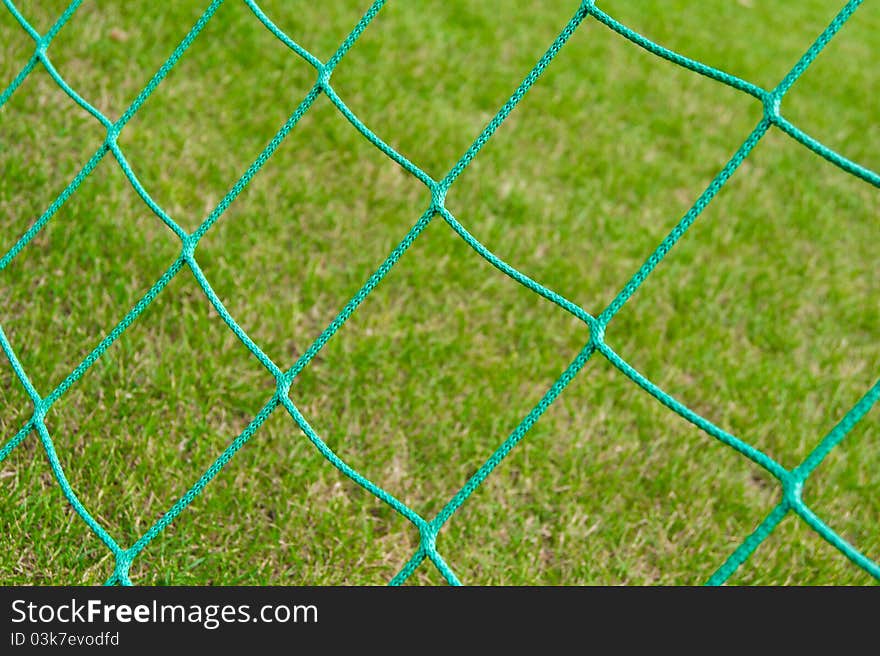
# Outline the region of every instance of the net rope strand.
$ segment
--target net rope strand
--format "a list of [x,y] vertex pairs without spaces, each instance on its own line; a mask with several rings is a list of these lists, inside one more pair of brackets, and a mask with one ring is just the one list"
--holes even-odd
[[[118,141],[120,133],[197,38],[224,0],[213,1],[116,122],[96,109],[63,79],[47,53],[53,39],[75,14],[83,0],[73,0],[44,35],[36,31],[10,0],[1,1],[35,44],[35,51],[0,96],[1,109],[35,68],[41,64],[61,90],[102,125],[108,136],[41,216],[0,259],[1,273],[43,228],[109,152],[146,206],[181,240],[181,253],[140,299],[57,387],[43,397],[35,388],[1,325],[0,347],[35,408],[29,419],[0,448],[0,463],[33,432],[37,433],[59,487],[77,514],[110,551],[116,562],[107,584],[132,585],[129,572],[134,560],[205,488],[280,406],[331,465],[407,519],[420,533],[419,547],[390,582],[402,584],[428,559],[451,585],[461,583],[436,545],[441,529],[522,439],[596,353],[606,358],[620,373],[672,411],[766,470],[780,483],[781,501],[706,582],[711,585],[724,584],[789,514],[794,514],[856,565],[880,581],[880,566],[830,528],[803,500],[803,488],[812,473],[880,398],[879,379],[797,467],[789,470],[761,450],[713,424],[650,381],[615,352],[605,339],[607,326],[701,214],[769,130],[776,128],[835,166],[880,189],[880,175],[833,150],[787,120],[781,113],[781,100],[863,2],[849,0],[775,89],[768,90],[657,44],[603,12],[593,0],[584,1],[510,97],[445,176],[437,181],[374,133],[346,104],[331,85],[331,74],[387,2],[375,0],[333,55],[324,63],[274,24],[254,0],[243,0],[256,19],[286,47],[316,70],[316,82],[275,135],[196,230],[188,234],[150,195],[131,168]],[[692,206],[604,310],[597,317],[511,266],[476,239],[445,205],[446,194],[583,22],[590,17],[652,54],[756,98],[764,107],[763,117]],[[291,398],[292,383],[437,216],[480,256],[513,280],[580,319],[589,336],[583,348],[528,414],[436,516],[428,520],[345,462],[316,432]],[[66,477],[44,418],[52,406],[81,378],[184,268],[188,269],[222,320],[276,381],[276,389],[257,414],[202,475],[132,546],[121,547],[80,501]],[[198,264],[195,251],[201,239],[221,217],[322,93],[363,137],[425,186],[431,197],[427,208],[388,256],[294,364],[286,370],[271,360],[229,313]]]

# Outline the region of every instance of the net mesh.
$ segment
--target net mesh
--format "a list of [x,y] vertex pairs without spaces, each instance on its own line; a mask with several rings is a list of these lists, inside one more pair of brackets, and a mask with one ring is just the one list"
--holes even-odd
[[[390,582],[403,583],[428,559],[451,585],[460,582],[435,545],[440,530],[514,448],[595,354],[605,358],[621,373],[669,409],[769,472],[781,485],[781,500],[708,580],[709,584],[723,584],[791,512],[863,570],[880,580],[880,566],[836,533],[805,503],[801,491],[813,471],[867,413],[880,396],[879,379],[796,468],[786,469],[769,455],[713,424],[659,388],[618,355],[604,339],[609,323],[704,210],[769,130],[775,127],[836,166],[878,188],[880,176],[827,147],[787,120],[779,109],[784,96],[861,4],[862,0],[850,0],[774,89],[769,90],[658,45],[611,17],[591,1],[583,1],[538,62],[444,178],[436,180],[376,135],[348,108],[330,83],[333,71],[387,2],[375,0],[328,61],[322,62],[273,23],[253,0],[243,0],[258,21],[318,73],[314,85],[267,145],[194,232],[186,232],[149,194],[132,170],[117,140],[122,130],[185,53],[224,1],[214,0],[118,120],[111,120],[76,92],[54,68],[48,52],[52,40],[73,16],[83,0],[73,0],[45,34],[38,33],[10,0],[2,2],[36,44],[32,56],[0,96],[1,108],[36,67],[42,65],[61,89],[106,129],[106,139],[48,208],[0,260],[0,272],[29,244],[109,152],[133,187],[153,213],[181,240],[180,254],[135,305],[54,390],[43,396],[33,385],[0,326],[0,346],[33,404],[33,414],[0,449],[0,463],[34,431],[47,454],[55,479],[76,512],[114,555],[116,567],[106,583],[129,585],[132,561],[196,498],[275,411],[286,412],[317,449],[334,467],[410,521],[418,529],[421,544]],[[603,312],[595,316],[504,262],[476,239],[444,205],[447,192],[586,19],[593,18],[632,43],[664,59],[757,98],[764,107],[763,117],[704,191]],[[346,463],[317,434],[290,395],[290,386],[426,228],[438,216],[482,257],[515,281],[561,307],[586,325],[590,336],[582,350],[500,446],[433,518],[425,518]],[[204,473],[133,545],[123,548],[81,503],[66,477],[45,422],[47,411],[76,383],[184,268],[188,268],[225,324],[274,377],[277,388],[259,412]],[[195,252],[201,239],[239,195],[322,93],[362,136],[430,190],[432,202],[389,255],[290,369],[282,369],[265,354],[229,313],[200,268]]]

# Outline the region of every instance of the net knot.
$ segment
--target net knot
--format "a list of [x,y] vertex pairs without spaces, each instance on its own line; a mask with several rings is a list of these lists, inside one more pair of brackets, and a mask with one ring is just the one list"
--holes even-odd
[[330,86],[330,80],[333,70],[332,68],[328,68],[326,65],[322,65],[318,70],[318,77],[317,84],[322,90],[327,91]]
[[791,508],[802,506],[803,481],[798,477],[790,473],[782,482],[783,486],[783,498],[786,504]]
[[448,189],[448,185],[437,183],[430,186],[432,201],[432,208],[439,213],[445,206],[445,200]]
[[193,261],[195,249],[199,240],[192,235],[189,235],[182,240],[182,248],[181,255],[182,259],[188,263]]
[[423,527],[420,531],[420,544],[422,549],[427,553],[432,553],[436,552],[436,542],[437,534],[435,530],[429,527]]
[[778,91],[774,91],[766,94],[763,98],[764,116],[766,120],[772,124],[777,124],[781,116],[780,106],[781,106],[782,95]]
[[599,347],[604,341],[606,323],[591,316],[586,320],[590,330],[590,341],[595,347]]
[[47,413],[48,407],[44,400],[39,400],[34,403],[34,408],[33,419],[34,425],[41,423],[44,421]]
[[107,127],[107,134],[106,143],[109,145],[115,144],[121,131],[121,126],[118,125],[118,123],[113,123]]
[[114,575],[118,582],[123,585],[131,585],[131,581],[129,575],[129,570],[134,560],[128,552],[121,552],[116,555],[116,560],[114,570]]
[[281,375],[276,378],[276,384],[277,388],[276,393],[279,399],[281,399],[286,396],[288,396],[290,388],[292,384],[292,378],[287,375]]
[[47,50],[50,41],[43,37],[36,42],[35,56],[42,62],[45,63]]

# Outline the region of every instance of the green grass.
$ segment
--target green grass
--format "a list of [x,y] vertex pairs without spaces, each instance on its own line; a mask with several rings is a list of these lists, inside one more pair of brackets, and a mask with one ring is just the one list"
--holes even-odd
[[[879,196],[876,189],[838,169],[774,129],[608,328],[607,342],[635,368],[700,414],[789,466],[795,467],[876,380],[880,369]],[[602,310],[698,196],[762,116],[757,100],[658,59],[589,18],[449,193],[447,207],[496,255],[594,314]],[[762,470],[657,403],[600,357],[594,357],[523,441],[443,529],[438,549],[462,581],[474,584],[694,584],[704,582],[779,500],[779,486]],[[582,324],[494,269],[437,218],[297,381],[290,394],[320,435],[352,466],[427,517],[433,516],[532,408],[590,337]],[[272,396],[274,381],[221,321],[186,268],[51,411],[46,419],[67,477],[85,505],[123,547],[132,544],[181,496]],[[292,365],[429,205],[428,190],[368,143],[322,95],[254,180],[205,237],[197,255],[207,277],[240,326],[283,368]],[[379,584],[391,579],[419,545],[415,528],[327,464],[287,415],[278,410],[187,510],[136,559],[131,576],[137,584]],[[457,0],[426,3],[391,1],[332,75],[335,90],[371,129],[434,177],[444,176],[578,8],[575,0]],[[243,3],[229,0],[123,132],[119,143],[148,191],[188,231],[201,222],[308,92],[316,73],[267,32]],[[38,236],[0,275],[0,323],[37,389],[45,396],[84,358],[176,258],[180,243],[137,196],[109,155]],[[660,43],[768,88],[774,87],[841,7],[841,0],[788,3],[664,0],[603,0],[604,11]],[[70,100],[39,65],[0,111],[0,253],[6,252],[67,184],[105,137],[99,124]],[[113,119],[119,116],[207,6],[206,0],[170,3],[85,3],[49,48],[51,60],[74,89]],[[113,557],[66,503],[35,433],[0,463],[0,583],[101,583],[113,572]],[[783,113],[813,136],[866,167],[880,168],[876,114],[878,4],[865,3],[784,100]],[[826,522],[869,557],[880,560],[880,426],[875,408],[809,479],[804,498]],[[737,584],[861,584],[875,581],[791,515],[730,580]],[[367,7],[365,0],[305,3],[266,0],[260,4],[274,21],[319,58],[328,58]],[[5,443],[33,412],[6,359],[0,360],[0,440]],[[9,14],[0,9],[0,89],[6,86],[31,55],[33,44]],[[66,3],[22,0],[16,4],[37,29],[45,32]],[[428,563],[410,581],[436,584],[442,577]]]

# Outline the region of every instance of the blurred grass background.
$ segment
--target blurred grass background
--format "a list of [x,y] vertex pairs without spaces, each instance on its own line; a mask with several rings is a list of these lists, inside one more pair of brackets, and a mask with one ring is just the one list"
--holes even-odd
[[[880,368],[879,194],[773,129],[608,329],[607,342],[639,371],[700,414],[791,467],[796,466],[876,379]],[[689,207],[762,116],[758,101],[650,55],[589,18],[449,193],[447,206],[496,255],[593,313],[600,312]],[[597,356],[442,532],[437,547],[463,582],[475,584],[691,584],[703,582],[779,500],[779,486],[759,468],[664,408]],[[584,326],[494,269],[437,219],[294,384],[291,396],[322,437],[351,465],[428,518],[438,511],[529,411],[589,338]],[[68,477],[84,504],[123,547],[132,544],[192,484],[271,396],[275,383],[221,321],[186,269],[51,411],[46,419]],[[323,95],[199,246],[198,262],[240,326],[282,367],[292,365],[429,205],[428,191],[368,144]],[[419,545],[416,529],[326,463],[286,414],[277,411],[211,485],[134,563],[132,579],[141,584],[380,584],[391,578]],[[574,0],[455,0],[388,3],[333,74],[333,87],[367,126],[437,179],[453,165],[576,11]],[[185,229],[195,229],[279,128],[314,82],[315,71],[276,40],[241,2],[228,1],[123,132],[119,142],[146,189]],[[109,155],[31,244],[0,275],[0,322],[39,392],[47,395],[122,317],[177,256],[180,242],[141,202]],[[842,6],[841,0],[782,3],[664,0],[602,0],[602,10],[665,46],[772,89]],[[0,252],[5,253],[62,190],[105,137],[102,127],[71,101],[39,65],[0,112]],[[207,1],[84,3],[49,48],[51,60],[74,89],[112,119],[120,115],[204,10]],[[0,583],[101,583],[113,572],[113,557],[63,500],[35,434],[0,464]],[[861,165],[877,169],[880,6],[866,2],[785,98],[782,112],[800,127]],[[869,557],[880,559],[880,442],[875,408],[809,480],[804,497],[822,518]],[[737,584],[860,584],[874,581],[791,515],[730,581]],[[281,28],[322,60],[330,56],[369,4],[361,0],[308,3],[265,0],[259,4]],[[33,43],[8,12],[0,9],[0,88],[8,84],[32,54]],[[28,398],[0,355],[0,440],[8,440],[30,416]],[[19,0],[21,13],[43,33],[67,5],[58,0]],[[442,577],[428,564],[410,580],[436,584]]]

